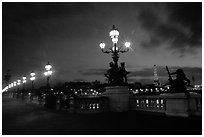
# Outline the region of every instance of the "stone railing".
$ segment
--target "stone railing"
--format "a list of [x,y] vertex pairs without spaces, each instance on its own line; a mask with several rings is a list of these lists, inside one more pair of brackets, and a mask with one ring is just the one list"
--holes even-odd
[[41,98],[38,96],[33,96],[27,95],[23,97],[23,100],[27,103],[38,104],[36,105],[44,106],[45,104],[45,98]]
[[[117,92],[112,91],[113,88],[111,88],[111,91],[101,96],[91,96],[69,97],[68,99],[61,102],[59,99],[53,100],[57,102],[53,108],[58,110],[67,111],[73,113],[85,113],[83,114],[92,113],[99,113],[118,110],[115,112],[120,112],[121,108],[123,108],[125,103],[128,103],[124,106],[128,109],[122,109],[124,111],[130,110],[134,111],[160,113],[169,116],[181,116],[185,117],[192,116],[202,116],[202,94],[194,92],[178,93],[165,93],[158,95],[142,95],[134,94],[121,90],[117,90]],[[40,98],[36,96],[30,96],[28,95],[23,98],[23,100],[28,103],[33,103],[37,104],[41,106],[45,106],[45,96]],[[7,95],[11,98],[15,97],[15,95]],[[18,98],[21,99],[20,95]]]
[[108,99],[107,97],[93,96],[85,97],[87,96],[83,97],[77,97],[72,100],[71,98],[70,101],[70,110],[71,110],[75,113],[98,113],[105,112],[109,110],[109,104]]
[[189,112],[192,116],[193,115],[202,116],[202,95],[198,94],[191,94],[190,96],[189,105],[189,109],[190,107]]
[[192,116],[202,116],[202,95],[197,93],[190,92],[188,93],[167,93],[159,95],[132,95],[130,98],[130,110],[142,111],[151,112],[155,112],[162,113],[169,116],[181,116],[185,117]]
[[165,98],[159,95],[144,95],[140,96],[134,95],[135,96],[131,96],[130,101],[130,109],[132,110],[143,111],[156,112],[165,113],[166,102]]

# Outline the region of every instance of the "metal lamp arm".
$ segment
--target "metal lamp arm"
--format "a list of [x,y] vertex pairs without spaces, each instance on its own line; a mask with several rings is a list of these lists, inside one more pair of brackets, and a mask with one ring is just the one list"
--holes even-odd
[[119,50],[119,52],[124,53],[129,51],[128,47],[127,50]]
[[104,49],[102,49],[103,54],[104,53],[108,53],[106,54],[112,53],[112,50],[111,49],[109,50],[104,51]]

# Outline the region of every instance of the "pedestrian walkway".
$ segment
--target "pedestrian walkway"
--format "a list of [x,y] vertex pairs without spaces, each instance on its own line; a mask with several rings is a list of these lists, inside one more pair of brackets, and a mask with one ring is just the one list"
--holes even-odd
[[50,110],[47,110],[35,104],[26,104],[19,100],[12,99],[6,98],[2,98],[2,134],[5,135],[142,135],[156,135],[160,134],[165,135],[178,135],[182,134],[183,135],[202,134],[202,122],[201,118],[180,118],[150,115],[143,114],[135,112],[113,113],[88,114],[84,115],[80,114],[70,114],[68,113]]

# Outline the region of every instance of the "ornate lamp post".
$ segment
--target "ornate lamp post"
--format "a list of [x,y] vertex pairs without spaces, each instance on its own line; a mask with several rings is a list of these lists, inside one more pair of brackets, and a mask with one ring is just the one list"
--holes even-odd
[[20,95],[20,91],[19,87],[21,83],[21,80],[17,80],[18,90],[17,97],[20,97],[21,93]]
[[30,81],[31,79],[32,85],[32,92],[34,88],[34,86],[35,74],[33,70],[30,74],[31,76]]
[[27,81],[26,78],[27,80],[26,76],[23,76],[22,80],[23,79],[22,83],[23,81],[23,89],[25,92],[25,85]]
[[46,72],[45,70],[44,74],[47,78],[47,93],[45,105],[47,107],[53,107],[53,100],[54,102],[53,97],[54,95],[51,91],[50,93],[51,89],[50,91],[50,85],[49,81],[50,77],[52,74],[52,69],[51,71],[52,67],[51,65],[49,62],[45,65],[45,68]]
[[47,75],[47,87],[49,90],[50,86],[49,81],[50,77],[52,74],[52,69],[51,71],[52,67],[51,64],[48,62],[45,66],[46,73],[45,71],[44,74],[46,77]]
[[21,80],[17,80],[18,90],[19,93],[19,87],[21,83]]
[[[105,75],[108,79],[108,83],[112,85],[120,85],[126,83],[123,79],[125,77],[126,79],[127,72],[124,67],[125,66],[121,64],[121,69],[119,69],[118,65],[119,53],[123,53],[128,52],[131,44],[129,43],[131,42],[125,42],[125,44],[121,46],[117,46],[118,39],[119,35],[119,32],[117,28],[113,25],[112,29],[110,30],[109,34],[112,40],[113,44],[113,46],[107,50],[105,50],[105,43],[103,42],[100,43],[100,47],[101,47],[103,53],[112,54],[113,61],[114,63],[111,62],[110,65],[111,68],[110,69]],[[123,67],[123,71],[122,69]],[[121,72],[122,71],[124,72]]]
[[125,78],[126,80],[126,75],[129,73],[125,70],[124,63],[125,62],[121,63],[120,69],[118,66],[119,53],[124,53],[129,51],[130,43],[131,42],[127,42],[123,45],[125,46],[117,46],[118,39],[119,35],[119,31],[116,29],[114,25],[113,24],[113,28],[110,30],[109,34],[112,40],[113,44],[113,46],[107,50],[105,50],[105,43],[103,42],[100,43],[100,47],[101,47],[103,53],[111,54],[114,61],[109,63],[110,67],[110,68],[105,75],[108,79],[108,84],[109,84],[106,88],[105,86],[106,91],[103,93],[109,98],[109,102],[110,110],[114,112],[114,111],[117,112],[127,111],[129,108],[129,100],[130,92],[128,89],[127,83],[125,79],[125,83],[124,80]]
[[115,67],[118,68],[118,63],[119,55],[120,51],[122,53],[128,52],[129,51],[130,43],[131,42],[125,42],[125,47],[123,46],[118,47],[117,45],[119,34],[118,28],[117,30],[116,27],[113,25],[112,29],[110,30],[109,34],[111,38],[113,43],[113,47],[108,49],[109,50],[105,50],[105,43],[103,42],[100,43],[100,47],[101,47],[103,53],[109,53],[107,54],[111,53],[112,55],[112,56],[114,63]]
[[[13,96],[13,95],[12,91],[9,92],[11,92],[9,96],[11,99]],[[13,83],[11,83],[10,86],[11,90],[13,87]]]
[[10,90],[9,89],[11,88],[11,84],[8,84],[8,93]]
[[[17,82],[15,81],[13,82],[14,90],[14,95],[16,94],[16,93],[15,89],[16,85]],[[14,97],[15,97],[15,96],[12,96]]]

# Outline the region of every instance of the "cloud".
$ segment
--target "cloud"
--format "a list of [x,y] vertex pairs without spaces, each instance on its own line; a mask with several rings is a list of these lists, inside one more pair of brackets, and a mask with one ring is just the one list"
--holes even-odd
[[74,79],[73,82],[85,82],[86,80],[85,79],[77,78],[78,79]]
[[83,75],[89,76],[94,75],[98,75],[102,76],[106,73],[107,69],[93,68],[88,69],[80,70],[77,72]]
[[[161,5],[163,6],[157,5],[156,4],[157,8],[141,9],[138,19],[140,22],[143,29],[148,32],[149,36],[149,40],[142,41],[141,44],[144,48],[154,48],[159,47],[167,43],[168,47],[165,47],[172,50],[176,50],[177,51],[173,53],[180,53],[182,58],[186,52],[187,53],[196,54],[196,50],[197,48],[201,48],[202,42],[201,37],[202,39],[202,3],[170,3],[172,4],[166,3],[166,5]],[[165,9],[161,7],[166,7]],[[156,5],[151,5],[154,6]]]

